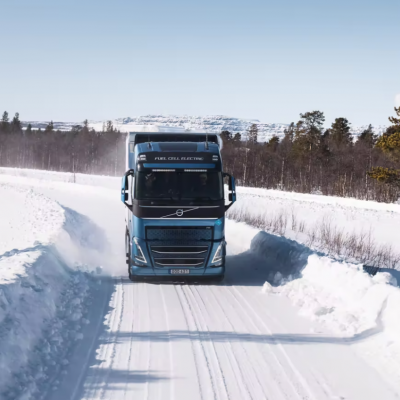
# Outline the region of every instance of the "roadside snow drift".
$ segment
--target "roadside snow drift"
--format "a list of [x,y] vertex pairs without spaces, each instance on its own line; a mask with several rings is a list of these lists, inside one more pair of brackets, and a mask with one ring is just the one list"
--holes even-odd
[[385,331],[395,337],[400,331],[400,311],[398,305],[400,301],[400,290],[397,286],[396,279],[390,274],[385,272],[372,276],[364,272],[362,266],[346,263],[337,262],[327,257],[321,257],[314,254],[310,256],[300,279],[294,280],[276,289],[280,293],[287,295],[300,309],[302,314],[322,321],[337,332],[349,336],[360,333],[383,324]]
[[397,271],[381,272],[372,277],[364,271],[362,265],[358,265],[336,261],[330,258],[313,254],[309,256],[300,278],[289,281],[283,281],[281,286],[273,287],[270,282],[264,283],[263,293],[286,295],[298,308],[301,315],[323,324],[328,332],[335,332],[338,336],[336,343],[351,344],[366,361],[379,371],[382,376],[396,386],[400,388],[400,308],[400,292],[395,275],[399,275]]
[[227,270],[227,282],[240,285],[265,283],[261,291],[267,295],[279,295],[288,297],[299,310],[299,314],[318,323],[323,328],[311,334],[323,335],[319,339],[322,343],[331,332],[335,333],[336,338],[329,338],[330,342],[338,344],[351,344],[353,349],[395,387],[400,388],[400,289],[397,282],[400,272],[395,270],[388,270],[372,276],[365,272],[362,265],[343,262],[316,253],[307,247],[287,238],[260,231],[245,224],[228,220],[226,224],[228,251],[233,248],[235,252],[228,253],[229,270]]
[[100,254],[94,243],[106,245],[101,231],[91,224],[89,228],[92,234],[88,235],[88,221],[80,215],[62,207],[56,202],[34,192],[7,185],[0,185],[0,212],[0,398],[12,399],[23,398],[40,398],[38,394],[44,385],[52,387],[57,385],[50,378],[49,371],[63,368],[63,355],[74,341],[80,338],[80,327],[84,323],[85,303],[90,295],[91,281],[88,271],[96,267]]

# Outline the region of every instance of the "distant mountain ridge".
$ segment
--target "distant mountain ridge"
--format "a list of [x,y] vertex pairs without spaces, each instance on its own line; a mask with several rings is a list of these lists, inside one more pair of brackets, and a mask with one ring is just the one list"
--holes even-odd
[[[234,134],[238,132],[242,135],[242,139],[246,139],[248,128],[253,124],[257,124],[259,130],[258,137],[258,142],[263,142],[267,141],[273,136],[284,137],[284,130],[290,125],[283,123],[263,123],[258,120],[237,118],[220,115],[200,116],[153,115],[143,115],[145,116],[119,118],[112,121],[115,128],[123,132],[135,131],[139,127],[146,125],[169,126],[177,127],[191,131],[206,131],[212,133],[219,133],[224,130],[227,130]],[[73,126],[82,123],[54,122],[55,129],[68,130]],[[24,125],[31,123],[33,128],[44,128],[48,122],[26,121]],[[101,131],[105,121],[89,121],[90,126]],[[352,134],[357,137],[368,125],[363,126],[352,127]],[[381,134],[386,130],[386,126],[378,126],[373,128],[377,134]]]

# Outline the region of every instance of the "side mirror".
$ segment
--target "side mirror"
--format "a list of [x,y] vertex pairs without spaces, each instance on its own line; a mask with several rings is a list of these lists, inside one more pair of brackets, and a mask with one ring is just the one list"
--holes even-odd
[[236,199],[235,178],[229,174],[227,173],[223,173],[223,177],[228,177],[229,179],[228,184],[229,192],[229,197],[230,204],[226,205],[225,206],[225,212],[229,209],[236,200]]
[[131,211],[132,209],[132,205],[130,205],[126,202],[129,200],[129,181],[128,177],[130,176],[134,176],[134,170],[130,169],[132,170],[128,170],[122,178],[121,187],[121,200]]

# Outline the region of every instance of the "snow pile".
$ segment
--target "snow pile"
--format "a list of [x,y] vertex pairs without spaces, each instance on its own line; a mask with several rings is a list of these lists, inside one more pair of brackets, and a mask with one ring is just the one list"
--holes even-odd
[[240,285],[247,284],[262,285],[266,280],[273,285],[279,285],[299,277],[301,272],[307,263],[307,258],[311,253],[310,249],[294,241],[282,237],[258,230],[250,226],[227,219],[225,229],[226,227],[227,253],[228,257],[226,275],[227,282]]
[[22,399],[38,398],[37,393],[58,384],[50,379],[52,371],[63,369],[63,356],[80,336],[81,325],[86,323],[83,317],[93,281],[88,273],[90,267],[94,268],[96,264],[83,266],[80,261],[82,253],[98,251],[82,236],[83,231],[71,230],[71,220],[78,217],[51,200],[30,190],[25,190],[6,185],[0,185],[0,196],[2,203],[0,210],[0,318],[0,397],[8,399]]
[[325,335],[332,331],[338,335],[335,342],[339,344],[351,344],[358,354],[380,372],[384,378],[393,383],[400,385],[400,308],[400,289],[395,278],[392,273],[382,272],[372,276],[364,272],[361,265],[338,262],[327,257],[322,257],[315,254],[309,256],[307,264],[303,270],[301,278],[286,282],[282,286],[272,287],[270,283],[266,282],[263,288],[263,293],[280,294],[289,297],[294,304],[299,307],[299,313],[304,316],[320,323],[326,330]]
[[301,314],[317,319],[339,333],[351,336],[379,326],[382,322],[386,331],[391,334],[400,333],[400,312],[398,306],[400,302],[400,290],[397,286],[396,280],[390,273],[378,273],[375,277],[363,272],[362,266],[335,261],[327,257],[321,257],[316,254],[309,256],[307,264],[302,273],[302,277],[277,288],[278,292],[286,295],[300,308]]

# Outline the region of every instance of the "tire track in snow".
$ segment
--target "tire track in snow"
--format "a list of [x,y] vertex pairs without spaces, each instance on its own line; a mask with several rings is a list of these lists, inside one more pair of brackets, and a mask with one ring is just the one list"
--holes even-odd
[[[124,399],[131,399],[134,391],[136,399],[149,399],[149,393],[150,362],[151,356],[151,341],[139,333],[146,331],[149,332],[151,328],[149,315],[150,311],[148,289],[148,285],[141,283],[131,283],[130,280],[127,284],[127,291],[132,292],[132,300],[131,307],[128,307],[128,312],[132,314],[132,329],[128,332],[121,332],[125,335],[130,334],[130,339],[132,343],[131,351],[131,355],[127,369],[133,376],[130,380],[128,385],[124,394]],[[137,373],[139,378],[146,379],[145,382],[136,382],[134,378]],[[134,337],[138,335],[140,337]]]
[[[162,290],[158,284],[148,285],[148,296],[150,307],[150,328],[148,341],[151,343],[150,362],[150,372],[154,374],[154,379],[147,379],[152,384],[149,384],[148,398],[151,400],[162,399],[168,399],[171,388],[172,381],[170,373],[171,363],[171,355],[169,343],[170,339],[168,336],[168,325],[167,316],[165,313],[165,308]],[[160,380],[156,377],[162,377]],[[149,374],[149,378],[153,375]]]
[[164,312],[166,320],[166,324],[168,335],[168,343],[170,358],[170,369],[169,373],[170,381],[170,398],[173,399],[175,398],[174,383],[174,369],[173,354],[171,336],[170,334],[171,330],[169,320],[169,312],[167,307],[166,302],[164,291],[165,288],[164,285],[160,285],[160,292],[162,297],[163,303]]
[[[241,393],[241,399],[256,399],[261,398],[260,395],[267,399],[259,380],[257,372],[252,365],[248,363],[246,349],[240,344],[232,343],[231,339],[229,338],[226,345],[224,343],[223,347],[231,368],[234,372],[236,378],[236,382],[240,383],[238,386]],[[211,289],[213,287],[200,287],[204,294],[208,293],[212,296],[202,296],[198,288],[194,289],[197,293],[198,300],[203,306],[203,314],[211,316],[214,313],[217,317],[214,319],[221,321],[221,314],[226,325],[230,328],[227,331],[231,333],[233,338],[236,332],[234,327],[221,304],[226,304],[226,301],[218,301],[218,300]],[[203,297],[209,299],[214,298],[214,307],[207,306],[203,298]],[[234,347],[240,347],[240,350],[246,355],[243,357],[239,357]],[[244,368],[252,371],[245,373]],[[221,312],[219,313],[215,313],[218,308]],[[252,391],[256,392],[253,397]],[[220,288],[224,286],[219,286]],[[251,383],[247,381],[252,381]]]
[[[287,377],[288,381],[295,390],[300,399],[304,399],[317,400],[315,396],[303,375],[300,372],[295,366],[293,362],[285,350],[282,344],[277,340],[275,340],[277,348],[278,348],[285,359],[290,369],[296,377],[297,379],[295,380],[291,377],[287,375],[288,369],[284,367],[277,356],[275,355],[276,360],[280,366],[282,371]],[[256,321],[263,326],[267,334],[273,337],[273,334],[271,330],[265,322],[255,311],[253,307],[249,302],[240,292],[235,286],[232,286],[233,290],[241,297],[242,303],[233,295],[233,291],[229,293],[235,298],[238,305],[246,304],[247,308],[254,317]],[[299,387],[296,387],[292,384],[297,381],[300,384],[305,392],[300,393]],[[262,330],[259,330],[260,333],[263,333]]]
[[[194,359],[196,371],[197,379],[199,387],[199,391],[201,399],[204,399],[203,388],[202,389],[201,379],[200,375],[201,375],[199,363],[198,352],[197,354],[195,342],[193,341],[191,337],[190,338],[190,343]],[[182,287],[180,286],[178,291],[178,286],[174,285],[176,294],[179,300],[179,301],[183,315],[185,320],[187,331],[190,332],[191,325],[189,322],[187,315],[185,311],[185,308],[182,303],[182,298],[181,294],[178,293],[182,291]]]
[[[190,286],[186,286],[185,290],[192,299],[193,305],[190,306],[192,310],[198,309],[198,312],[193,313],[193,317],[197,322],[197,326],[201,328],[202,334],[201,336],[204,338],[204,347],[209,349],[210,358],[213,363],[213,370],[217,370],[216,375],[218,376],[218,380],[217,380],[219,392],[223,393],[217,398],[225,398],[230,399],[229,392],[227,386],[226,381],[221,363],[216,350],[215,345],[211,336],[209,330],[205,321],[202,314],[202,311],[194,295]],[[187,300],[189,302],[189,296],[186,296]]]
[[[273,394],[272,399],[283,396],[285,399],[292,400],[294,395],[300,399],[304,399],[304,395],[300,393],[293,384],[293,377],[289,376],[285,370],[281,362],[277,356],[273,346],[264,339],[261,344],[256,344],[259,350],[259,354],[253,354],[252,359],[256,360],[258,355],[262,355],[261,368],[268,371],[277,385],[278,393],[274,387],[275,394]],[[248,334],[252,334],[265,335],[264,331],[260,329],[243,306],[233,294],[231,290],[227,290],[230,297],[232,297],[242,324],[245,327]],[[279,369],[282,373],[280,374],[276,373]],[[268,355],[265,355],[267,348],[268,350]],[[292,389],[293,390],[288,390],[287,386]],[[271,363],[275,364],[271,367]],[[249,329],[250,326],[254,329]]]
[[[198,364],[202,363],[207,372],[208,378],[205,377],[201,366],[198,367],[198,375],[201,388],[201,394],[203,399],[209,399],[211,393],[213,399],[219,399],[215,385],[213,372],[211,368],[209,357],[207,357],[207,352],[204,347],[199,328],[192,309],[188,300],[183,286],[179,286],[178,292],[180,297],[182,308],[185,314],[191,336],[194,336],[195,340],[191,339],[194,344],[194,349],[195,357],[198,361]],[[209,386],[212,393],[206,391]]]

